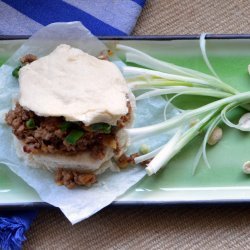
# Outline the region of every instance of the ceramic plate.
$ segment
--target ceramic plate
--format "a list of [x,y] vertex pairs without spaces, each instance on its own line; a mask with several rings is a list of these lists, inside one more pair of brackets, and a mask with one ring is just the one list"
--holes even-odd
[[[214,147],[208,147],[207,154],[212,168],[209,170],[201,160],[196,174],[192,176],[193,161],[201,142],[201,137],[197,138],[190,143],[162,170],[157,175],[150,177],[146,177],[139,183],[114,202],[116,204],[150,204],[191,203],[196,202],[200,203],[211,202],[237,202],[250,201],[250,177],[244,174],[241,169],[242,163],[250,159],[250,134],[231,129],[224,127],[224,134],[223,139],[219,144]],[[207,44],[207,52],[212,64],[220,77],[226,82],[243,91],[250,90],[250,77],[247,71],[247,67],[250,62],[250,36],[246,35],[237,36],[231,35],[230,36],[210,35]],[[150,54],[155,57],[183,66],[195,69],[208,73],[209,72],[201,57],[199,47],[198,36],[170,36],[166,37],[130,37],[115,39],[106,39],[106,44],[117,42],[137,48]],[[35,191],[17,176],[10,171],[6,166],[2,165],[0,168],[0,206],[25,206],[44,205]],[[21,45],[23,41],[15,37],[1,38],[0,45],[0,63],[2,63]],[[190,97],[180,97],[176,104],[185,108],[189,108],[206,103],[208,99],[204,97],[192,97],[192,105],[190,105]],[[233,119],[240,115],[242,111],[240,110],[233,114]]]

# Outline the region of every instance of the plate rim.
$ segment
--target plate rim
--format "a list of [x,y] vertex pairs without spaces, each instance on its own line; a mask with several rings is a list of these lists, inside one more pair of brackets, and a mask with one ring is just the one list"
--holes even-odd
[[[222,199],[220,200],[205,200],[173,201],[148,201],[150,202],[144,201],[116,201],[112,202],[109,206],[115,207],[126,206],[130,207],[131,206],[183,206],[185,205],[190,206],[207,205],[205,206],[216,205],[246,205],[246,204],[250,205],[250,199]],[[55,207],[48,203],[44,202],[19,202],[17,203],[7,203],[1,204],[0,202],[0,209],[4,209],[13,210],[17,209],[38,208],[55,208]]]
[[[171,40],[197,40],[200,38],[200,34],[184,34],[180,35],[176,34],[178,35],[139,35],[131,36],[133,35],[127,36],[97,36],[98,39],[103,40],[164,40],[168,41]],[[216,39],[214,40],[221,39],[250,39],[250,33],[236,34],[214,34],[206,33],[206,39]],[[0,33],[0,40],[24,40],[28,39],[31,35],[1,35]]]

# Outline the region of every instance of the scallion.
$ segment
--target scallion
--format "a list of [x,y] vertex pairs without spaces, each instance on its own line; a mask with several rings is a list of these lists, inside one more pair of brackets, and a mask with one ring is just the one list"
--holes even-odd
[[69,144],[75,145],[79,139],[83,137],[84,135],[84,131],[75,129],[71,130],[69,134],[66,136],[65,141]]
[[30,129],[34,129],[36,127],[35,122],[33,118],[30,118],[30,119],[25,122],[27,123],[25,123],[27,128]]
[[60,130],[63,132],[67,131],[71,126],[73,124],[70,122],[65,121],[59,125]]
[[113,127],[109,124],[105,123],[95,123],[97,124],[93,124],[92,123],[91,128],[93,131],[102,133],[106,134],[110,134],[111,132],[111,128]]
[[21,65],[17,67],[12,71],[12,76],[16,78],[19,78],[19,70],[20,70],[22,66]]
[[[125,129],[131,142],[133,142],[159,134],[175,130],[175,135],[164,145],[144,155],[135,158],[136,164],[144,161],[153,158],[146,169],[147,173],[150,175],[157,172],[164,165],[197,135],[201,132],[206,131],[205,136],[195,160],[194,173],[202,155],[207,166],[210,166],[206,154],[206,144],[209,137],[215,126],[221,121],[231,127],[244,131],[250,131],[249,127],[239,124],[234,124],[227,118],[226,113],[236,107],[240,106],[250,111],[249,105],[244,105],[250,101],[250,92],[241,93],[220,79],[213,68],[208,59],[205,48],[205,33],[200,36],[200,47],[203,58],[206,64],[213,75],[209,75],[195,70],[186,68],[156,59],[136,49],[123,45],[117,45],[117,48],[125,53],[126,61],[139,66],[123,66],[123,72],[128,82],[128,86],[134,91],[140,90],[140,95],[136,97],[136,101],[148,98],[159,96],[165,97],[170,94],[174,96],[167,100],[164,112],[165,121],[159,123],[144,127]],[[189,110],[179,110],[174,117],[168,118],[166,114],[168,107],[176,97],[182,95],[187,95],[210,96],[220,99],[195,109]],[[191,126],[192,119],[196,119],[199,121]]]

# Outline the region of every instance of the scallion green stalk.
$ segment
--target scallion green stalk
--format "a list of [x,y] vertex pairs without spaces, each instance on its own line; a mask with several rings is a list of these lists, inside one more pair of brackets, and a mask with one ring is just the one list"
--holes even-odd
[[171,87],[164,89],[158,89],[146,92],[136,97],[136,100],[141,100],[147,98],[163,95],[172,94],[179,94],[190,95],[207,96],[219,98],[223,98],[231,96],[231,94],[224,92],[216,90],[210,89],[199,88],[191,87],[178,87],[174,86],[176,87]]

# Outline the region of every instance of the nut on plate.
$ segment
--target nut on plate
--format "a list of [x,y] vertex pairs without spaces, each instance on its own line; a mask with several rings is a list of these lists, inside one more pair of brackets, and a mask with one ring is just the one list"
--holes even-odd
[[222,138],[223,134],[223,130],[219,127],[215,127],[215,128],[212,132],[209,138],[207,143],[212,146],[218,143]]

